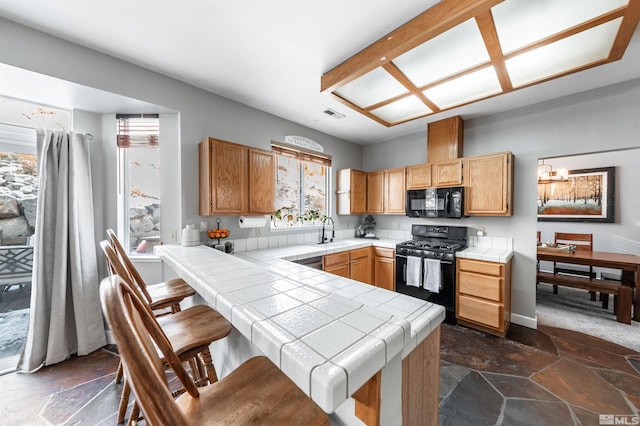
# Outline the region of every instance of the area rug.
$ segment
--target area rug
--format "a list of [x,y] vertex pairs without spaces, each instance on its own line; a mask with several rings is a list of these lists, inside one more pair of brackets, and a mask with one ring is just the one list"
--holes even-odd
[[610,296],[609,309],[603,309],[601,302],[592,302],[588,292],[584,290],[560,287],[558,296],[554,294],[550,285],[538,284],[536,311],[538,324],[572,330],[598,337],[640,352],[640,323],[632,320],[631,325],[617,322],[613,309],[613,297]]

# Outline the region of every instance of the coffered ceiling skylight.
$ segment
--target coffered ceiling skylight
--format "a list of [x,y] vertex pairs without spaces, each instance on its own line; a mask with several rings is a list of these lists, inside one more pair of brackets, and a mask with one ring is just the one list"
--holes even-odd
[[391,126],[600,65],[622,58],[640,18],[640,0],[442,0],[442,1],[326,73],[321,80],[321,90],[331,94],[344,104],[386,126]]

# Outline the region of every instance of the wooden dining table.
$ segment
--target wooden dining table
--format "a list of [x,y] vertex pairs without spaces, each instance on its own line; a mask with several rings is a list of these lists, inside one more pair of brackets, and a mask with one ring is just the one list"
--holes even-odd
[[[557,262],[605,268],[616,269],[622,271],[621,280],[621,284],[630,287],[638,292],[640,280],[640,256],[629,254],[608,252],[592,251],[578,251],[556,250],[540,247],[537,248],[537,261],[544,261]],[[633,304],[633,312],[632,316],[635,321],[640,321],[640,297],[636,294]]]

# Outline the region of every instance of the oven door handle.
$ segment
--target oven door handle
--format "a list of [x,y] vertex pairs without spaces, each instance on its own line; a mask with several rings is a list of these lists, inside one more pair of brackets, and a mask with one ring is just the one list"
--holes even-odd
[[[454,262],[450,260],[448,260],[438,259],[442,262],[440,263],[449,264],[453,264]],[[409,256],[396,254],[396,258],[403,258],[405,259]],[[426,258],[421,258],[424,259],[428,259]],[[416,257],[418,257],[417,255]]]

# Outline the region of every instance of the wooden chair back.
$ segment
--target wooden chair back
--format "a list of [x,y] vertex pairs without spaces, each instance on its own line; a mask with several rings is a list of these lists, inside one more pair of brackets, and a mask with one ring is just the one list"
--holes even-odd
[[[134,279],[122,262],[122,260],[108,241],[104,240],[99,243],[99,244],[105,256],[108,268],[111,274],[118,276],[128,284],[141,300],[146,301],[146,299],[135,284]],[[148,303],[145,304],[151,313],[152,311]]]
[[140,291],[144,296],[148,303],[152,303],[152,298],[147,289],[147,285],[140,274],[135,267],[129,257],[126,251],[118,239],[115,233],[112,229],[107,229],[106,231],[108,239],[111,245],[117,253],[128,272],[128,275],[132,277],[135,283],[138,287]]
[[[151,425],[187,425],[188,421],[177,405],[169,389],[165,373],[164,362],[172,369],[188,393],[194,398],[199,398],[199,391],[180,361],[154,316],[150,313],[145,304],[131,287],[119,275],[113,275],[104,279],[101,284],[101,299],[106,318],[118,347],[128,381],[136,397],[136,401],[144,415],[145,422]],[[164,361],[160,358],[156,347],[161,351]]]
[[593,238],[592,234],[576,233],[571,233],[555,232],[554,237],[554,243],[561,244],[570,244],[575,245],[577,251],[592,251],[593,243]]
[[[593,240],[592,234],[555,232],[554,237],[554,242],[558,244],[570,244],[575,245],[575,250],[577,251],[592,252]],[[595,274],[592,266],[569,265],[556,262],[554,262],[554,273],[560,273],[586,276],[590,278],[595,278]],[[558,287],[554,286],[554,290]]]
[[541,242],[541,231],[537,231],[537,242]]

